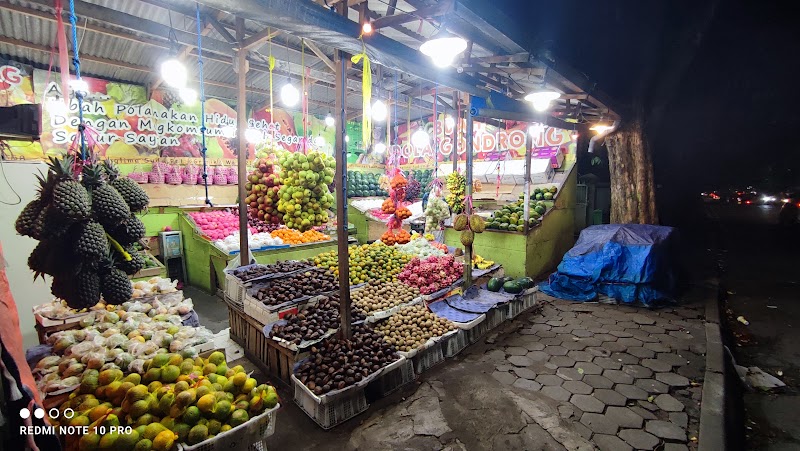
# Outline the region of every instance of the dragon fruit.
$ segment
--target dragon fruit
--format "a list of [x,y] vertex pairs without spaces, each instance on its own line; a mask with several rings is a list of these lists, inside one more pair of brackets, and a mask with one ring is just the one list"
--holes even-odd
[[448,287],[461,277],[463,270],[463,265],[455,261],[452,255],[446,256],[430,256],[424,259],[415,258],[410,261],[397,276],[404,283],[418,288],[422,294],[430,294]]

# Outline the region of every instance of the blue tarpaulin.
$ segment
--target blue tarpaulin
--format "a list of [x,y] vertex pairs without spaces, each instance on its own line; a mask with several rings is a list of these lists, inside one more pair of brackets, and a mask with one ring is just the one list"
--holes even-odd
[[677,235],[676,230],[670,227],[633,224],[592,225],[582,231],[576,244],[563,258],[556,272],[549,277],[548,281],[540,284],[540,290],[546,294],[558,298],[584,302],[594,300],[600,293],[624,303],[641,303],[650,307],[657,302],[671,299],[676,283],[675,270]]

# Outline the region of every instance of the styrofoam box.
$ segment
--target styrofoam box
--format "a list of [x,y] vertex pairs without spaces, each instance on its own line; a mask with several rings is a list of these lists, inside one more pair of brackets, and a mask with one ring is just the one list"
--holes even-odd
[[366,400],[364,389],[365,386],[353,386],[349,388],[344,396],[338,397],[333,401],[325,404],[318,402],[315,398],[301,382],[293,375],[291,377],[295,388],[294,393],[294,401],[299,407],[323,429],[329,429],[350,419],[367,410],[369,406]]
[[280,407],[280,403],[272,409],[266,411],[252,418],[247,422],[195,445],[180,444],[179,448],[185,451],[219,451],[235,449],[240,450],[250,450],[265,449],[262,442],[268,437],[274,434],[277,415],[277,411]]

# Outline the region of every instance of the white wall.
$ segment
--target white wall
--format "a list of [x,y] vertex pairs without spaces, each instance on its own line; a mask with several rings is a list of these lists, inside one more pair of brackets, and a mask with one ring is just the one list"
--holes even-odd
[[[38,186],[35,175],[40,171],[46,174],[46,164],[40,163],[2,162],[2,172],[0,172],[0,242],[3,248],[3,255],[6,261],[6,272],[14,299],[17,305],[21,330],[26,348],[38,344],[32,311],[33,306],[50,301],[52,297],[49,287],[50,278],[45,282],[40,279],[34,283],[32,273],[27,266],[27,258],[38,242],[31,238],[19,236],[15,231],[14,222],[25,205],[35,197]],[[16,200],[13,190],[23,199],[16,205],[8,205]]]

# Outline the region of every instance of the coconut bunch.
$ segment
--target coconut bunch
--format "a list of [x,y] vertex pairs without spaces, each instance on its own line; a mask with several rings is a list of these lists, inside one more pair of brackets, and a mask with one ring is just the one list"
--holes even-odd
[[133,248],[133,244],[145,236],[144,224],[133,214],[144,209],[149,203],[148,195],[133,180],[120,176],[118,170],[111,162],[81,161],[69,155],[59,159],[50,157],[47,175],[38,175],[38,196],[25,206],[15,223],[16,231],[21,235],[37,239],[39,243],[28,258],[28,266],[34,273],[34,279],[46,275],[53,277],[51,292],[74,309],[88,308],[98,303],[101,297],[109,304],[119,304],[130,299],[132,290],[127,275],[136,273],[145,266],[144,260]]

